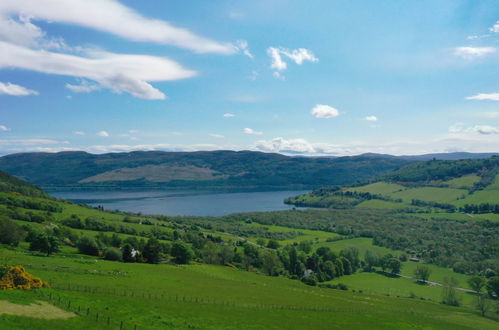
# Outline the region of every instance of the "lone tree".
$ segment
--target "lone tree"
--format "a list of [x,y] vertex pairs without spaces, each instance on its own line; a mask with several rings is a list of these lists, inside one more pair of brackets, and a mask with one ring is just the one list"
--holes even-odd
[[431,273],[431,269],[428,266],[424,265],[418,265],[415,270],[414,273],[415,277],[420,281],[424,283],[426,283],[428,280]]
[[400,273],[402,266],[401,261],[396,258],[391,258],[387,260],[386,268],[390,269],[392,274],[396,274]]
[[159,263],[160,259],[161,246],[160,245],[159,241],[155,238],[150,238],[147,242],[143,250],[143,256],[149,264],[150,263],[155,264]]
[[193,253],[191,249],[183,243],[179,242],[177,242],[173,244],[171,251],[171,255],[175,258],[175,262],[178,264],[188,264],[193,257]]
[[468,279],[468,283],[471,289],[477,292],[477,293],[481,293],[482,289],[485,287],[486,283],[485,279],[482,277],[478,276],[474,276]]
[[445,276],[444,281],[442,293],[442,303],[452,306],[458,306],[460,305],[459,296],[458,298],[456,287],[458,286],[458,282],[455,278],[451,277],[450,278],[446,277]]
[[33,251],[39,251],[47,254],[49,257],[51,254],[59,251],[60,243],[59,239],[55,236],[51,235],[47,233],[40,233],[33,237],[29,249]]
[[491,305],[491,303],[487,296],[484,294],[479,293],[477,297],[476,303],[476,307],[480,312],[482,316],[485,316],[486,312],[490,309]]
[[499,276],[493,276],[488,279],[487,286],[487,291],[491,297],[499,297]]

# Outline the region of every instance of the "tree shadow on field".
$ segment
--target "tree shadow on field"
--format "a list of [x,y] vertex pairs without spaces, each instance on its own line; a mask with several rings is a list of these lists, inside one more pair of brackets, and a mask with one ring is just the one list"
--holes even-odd
[[393,278],[400,278],[400,276],[396,274],[391,273],[378,270],[378,271],[374,272],[381,275],[382,275],[386,277]]

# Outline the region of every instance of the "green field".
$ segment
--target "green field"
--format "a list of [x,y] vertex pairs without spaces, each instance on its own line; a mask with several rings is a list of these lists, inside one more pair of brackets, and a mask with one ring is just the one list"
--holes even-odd
[[499,203],[499,189],[485,189],[483,190],[477,191],[463,199],[459,199],[451,203],[457,206],[463,206],[467,204],[475,204],[488,203],[495,204]]
[[[320,329],[343,328],[399,329],[411,327],[433,329],[447,328],[460,329],[494,329],[496,322],[479,317],[475,311],[462,307],[457,309],[433,302],[379,295],[374,289],[372,293],[353,293],[307,286],[299,282],[280,277],[269,277],[221,266],[198,265],[182,266],[115,263],[90,258],[44,257],[32,256],[23,252],[2,250],[2,257],[15,259],[17,263],[27,266],[29,271],[49,281],[54,288],[31,292],[15,291],[1,293],[3,298],[11,302],[27,304],[36,300],[49,301],[62,309],[76,312],[80,309],[78,316],[65,320],[48,320],[6,315],[1,315],[0,320],[4,329],[62,329],[107,328],[108,317],[111,326],[117,328],[122,321],[127,329],[132,329],[135,325],[140,329],[175,328],[273,329],[312,328]],[[382,279],[374,281],[382,286]],[[361,274],[348,277],[353,279]]]
[[418,207],[405,204],[401,203],[387,201],[374,199],[370,199],[372,200],[367,200],[357,205],[356,204],[356,208],[364,208],[383,209],[418,209]]
[[480,181],[480,177],[478,175],[474,174],[468,174],[470,175],[465,175],[461,177],[449,180],[443,182],[443,184],[447,185],[452,188],[472,188],[474,184]]
[[468,191],[463,189],[444,188],[432,187],[422,187],[420,188],[411,188],[398,192],[391,193],[390,196],[395,199],[402,199],[404,202],[409,203],[414,199],[428,202],[449,203],[454,201],[459,198],[468,194]]
[[[296,242],[305,241],[311,241],[315,243],[324,242],[329,239],[335,239],[341,237],[341,235],[334,233],[315,230],[299,229],[290,228],[282,226],[270,225],[263,225],[255,223],[251,223],[250,226],[255,226],[261,228],[266,228],[270,232],[294,232],[299,235],[294,238],[282,240],[278,241],[282,245],[292,244]],[[253,240],[255,240],[259,237],[252,237]]]
[[373,194],[383,195],[387,195],[407,188],[403,186],[398,184],[397,184],[381,182],[375,182],[377,183],[368,184],[368,185],[350,188],[345,189],[345,191],[366,192]]

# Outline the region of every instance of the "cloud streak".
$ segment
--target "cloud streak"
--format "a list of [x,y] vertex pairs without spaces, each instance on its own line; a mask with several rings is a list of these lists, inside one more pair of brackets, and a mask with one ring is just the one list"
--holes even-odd
[[127,92],[136,97],[146,99],[165,99],[166,95],[148,83],[152,81],[163,81],[183,79],[194,76],[196,72],[184,68],[178,64],[166,58],[143,55],[116,54],[105,52],[93,52],[87,57],[78,56],[31,49],[0,41],[0,68],[21,68],[51,74],[81,77],[96,81],[102,86],[110,89],[117,93]]
[[484,100],[499,101],[499,93],[480,93],[475,95],[467,97],[465,98],[468,100]]
[[29,89],[19,85],[13,84],[9,82],[6,83],[0,82],[0,94],[15,96],[39,95],[39,92],[34,90]]
[[[191,50],[198,53],[232,54],[236,52],[234,46],[228,43],[222,43],[199,36],[184,28],[177,27],[166,21],[144,17],[135,11],[114,0],[38,0],[34,1],[28,0],[1,0],[0,5],[0,14],[6,15],[19,14],[26,16],[32,16],[40,19],[77,25],[113,34],[132,41],[141,42],[148,42],[171,45]],[[26,39],[40,36],[41,32],[34,27],[24,24],[15,27],[25,35]]]

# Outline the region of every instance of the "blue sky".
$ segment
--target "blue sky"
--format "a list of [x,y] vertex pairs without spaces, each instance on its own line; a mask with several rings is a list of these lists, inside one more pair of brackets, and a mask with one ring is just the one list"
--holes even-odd
[[401,154],[460,151],[499,153],[499,2],[494,0],[446,1],[280,1],[274,0],[218,1],[3,0],[0,4],[0,152],[83,150],[96,153],[137,150],[187,150],[244,149],[307,155],[349,155],[371,152]]

